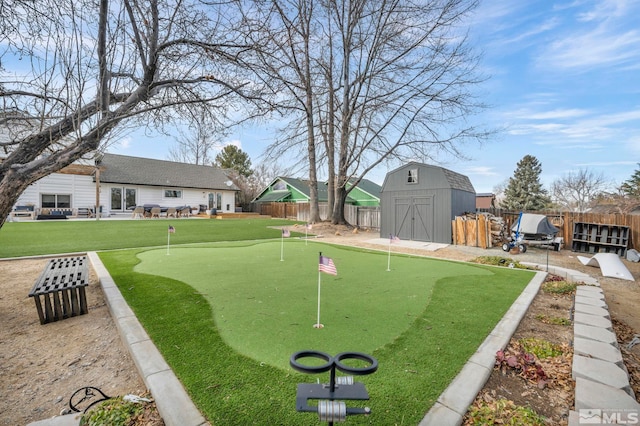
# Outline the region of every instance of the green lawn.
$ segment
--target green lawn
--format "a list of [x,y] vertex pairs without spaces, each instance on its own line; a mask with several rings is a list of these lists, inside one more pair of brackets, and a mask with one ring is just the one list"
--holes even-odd
[[58,253],[66,253],[144,247],[162,246],[167,244],[168,225],[172,225],[177,231],[171,235],[171,244],[180,244],[219,241],[234,241],[275,238],[280,236],[280,230],[267,228],[273,226],[286,226],[294,230],[291,221],[272,219],[225,219],[221,220],[211,219],[157,219],[155,220],[112,220],[90,221],[54,221],[6,222],[0,230],[0,258],[40,255]]
[[[317,415],[295,411],[296,384],[304,382],[328,381],[328,375],[303,375],[288,367],[289,355],[300,349],[317,349],[334,355],[341,351],[361,351],[377,357],[380,367],[375,374],[355,378],[367,386],[371,401],[347,403],[351,406],[371,406],[371,417],[355,416],[348,418],[350,424],[416,425],[531,279],[533,272],[392,254],[391,271],[387,272],[387,254],[286,238],[282,262],[280,231],[267,226],[294,228],[290,221],[264,220],[148,220],[144,221],[76,221],[49,223],[7,223],[0,231],[0,257],[4,257],[99,250],[102,259],[126,299],[203,414],[212,424],[229,425],[265,424],[318,425]],[[319,251],[335,260],[339,276],[322,275],[321,331],[312,327],[316,320]],[[167,255],[168,224],[177,228]]]

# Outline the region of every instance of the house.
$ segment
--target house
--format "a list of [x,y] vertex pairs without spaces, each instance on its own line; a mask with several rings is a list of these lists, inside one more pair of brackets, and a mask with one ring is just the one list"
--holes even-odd
[[103,217],[121,213],[130,214],[135,206],[154,204],[169,207],[190,206],[198,210],[204,209],[218,213],[235,212],[235,193],[239,190],[229,179],[221,169],[210,166],[198,165],[105,153],[97,160],[95,165],[83,164],[74,164],[41,179],[29,186],[18,199],[16,206],[34,206],[38,210],[46,209],[52,212],[62,212],[66,215],[75,215],[78,211],[93,207],[99,203]]
[[380,234],[384,239],[393,234],[401,239],[451,244],[452,240],[452,221],[457,215],[475,211],[476,193],[468,177],[441,167],[413,162],[411,162],[387,173],[383,184],[381,195],[381,213]]
[[495,208],[495,202],[496,198],[494,193],[476,193],[476,209],[488,209]]
[[[255,203],[284,202],[307,203],[310,201],[310,194],[309,181],[295,178],[283,177],[277,177],[264,189],[260,193],[252,202]],[[381,186],[363,178],[358,185],[349,192],[346,202],[348,204],[359,206],[379,206]],[[326,182],[318,182],[317,186],[318,190],[318,202],[322,203],[326,203],[328,199],[327,186]],[[351,182],[347,183],[348,188],[353,186]]]

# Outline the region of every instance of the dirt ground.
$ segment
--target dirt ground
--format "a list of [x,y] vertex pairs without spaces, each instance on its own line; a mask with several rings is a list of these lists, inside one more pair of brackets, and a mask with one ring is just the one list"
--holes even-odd
[[[58,415],[68,407],[70,397],[77,389],[87,386],[97,387],[110,396],[130,394],[143,395],[146,389],[127,350],[122,344],[105,302],[103,294],[93,273],[87,292],[89,313],[49,324],[40,325],[33,300],[27,296],[47,261],[46,259],[0,260],[0,374],[0,426],[21,425]],[[582,265],[571,251],[549,252],[533,248],[523,254],[511,255],[516,260],[546,264],[548,254],[548,264],[580,270],[598,278],[604,291],[610,312],[625,343],[640,331],[640,316],[636,315],[640,300],[638,281],[640,277],[640,264],[624,261],[634,276],[635,282],[601,277],[599,269]],[[572,337],[570,326],[559,332],[557,328],[547,326],[536,319],[538,313],[553,310],[568,312],[570,301],[559,301],[539,295],[515,334],[524,335],[539,332],[552,340],[569,341]],[[378,233],[363,231],[354,232],[351,228],[315,225],[313,232],[322,236],[318,240],[386,251],[386,247],[367,242],[379,237]],[[487,255],[505,256],[499,248],[485,250],[471,247],[453,246],[430,252],[393,245],[393,251],[464,261]],[[549,412],[568,413],[567,401],[572,401],[571,395],[564,399],[560,397],[551,402],[548,396],[538,395],[533,391],[514,387],[510,390],[508,384],[490,381],[485,389],[490,398],[492,389],[496,395],[502,392],[513,397],[517,392],[523,401],[539,400],[537,406],[558,406]],[[640,345],[633,348],[632,355],[640,357]]]

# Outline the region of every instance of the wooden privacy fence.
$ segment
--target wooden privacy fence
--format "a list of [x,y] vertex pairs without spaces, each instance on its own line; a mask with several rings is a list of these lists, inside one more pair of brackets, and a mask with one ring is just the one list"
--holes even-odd
[[[310,203],[294,203],[272,202],[258,204],[258,212],[263,215],[268,215],[272,217],[295,219],[299,221],[307,222],[310,217]],[[367,207],[361,206],[345,205],[345,219],[350,225],[368,229],[380,230],[380,207]],[[320,219],[324,221],[330,219],[330,213],[327,203],[319,203],[319,207]]]
[[298,203],[280,202],[272,202],[270,203],[261,203],[257,204],[258,209],[258,213],[262,215],[267,215],[272,217],[281,218],[297,219],[299,207]]
[[[571,249],[573,244],[574,224],[579,223],[589,223],[607,225],[627,226],[630,232],[627,248],[639,250],[640,244],[640,215],[613,213],[609,214],[597,213],[542,211],[532,211],[524,213],[541,214],[546,215],[552,224],[559,229],[557,236],[563,238],[565,249]],[[452,225],[453,239],[454,244],[483,246],[484,240],[489,238],[486,228],[480,224],[481,219],[477,219],[478,225],[475,220],[463,219],[465,223],[459,223],[457,216]],[[510,228],[518,221],[519,211],[508,211],[497,209],[483,210],[483,212],[501,219],[504,223],[503,233],[505,237],[511,234]],[[494,240],[493,246],[497,246],[495,225],[491,236]],[[478,213],[479,217],[484,215]]]

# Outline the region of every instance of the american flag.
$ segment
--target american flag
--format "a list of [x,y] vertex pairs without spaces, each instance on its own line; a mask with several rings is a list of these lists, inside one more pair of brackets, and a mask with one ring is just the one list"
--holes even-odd
[[290,231],[288,229],[284,229],[283,227],[282,232],[282,237],[288,238],[289,236],[290,238]]
[[319,270],[320,272],[324,272],[333,275],[337,275],[337,270],[335,265],[331,258],[324,256],[320,255],[319,260]]
[[401,239],[397,236],[396,235],[390,234],[390,243],[393,243],[401,241],[399,240]]
[[169,225],[168,230],[169,233],[175,233],[175,228],[173,226]]

